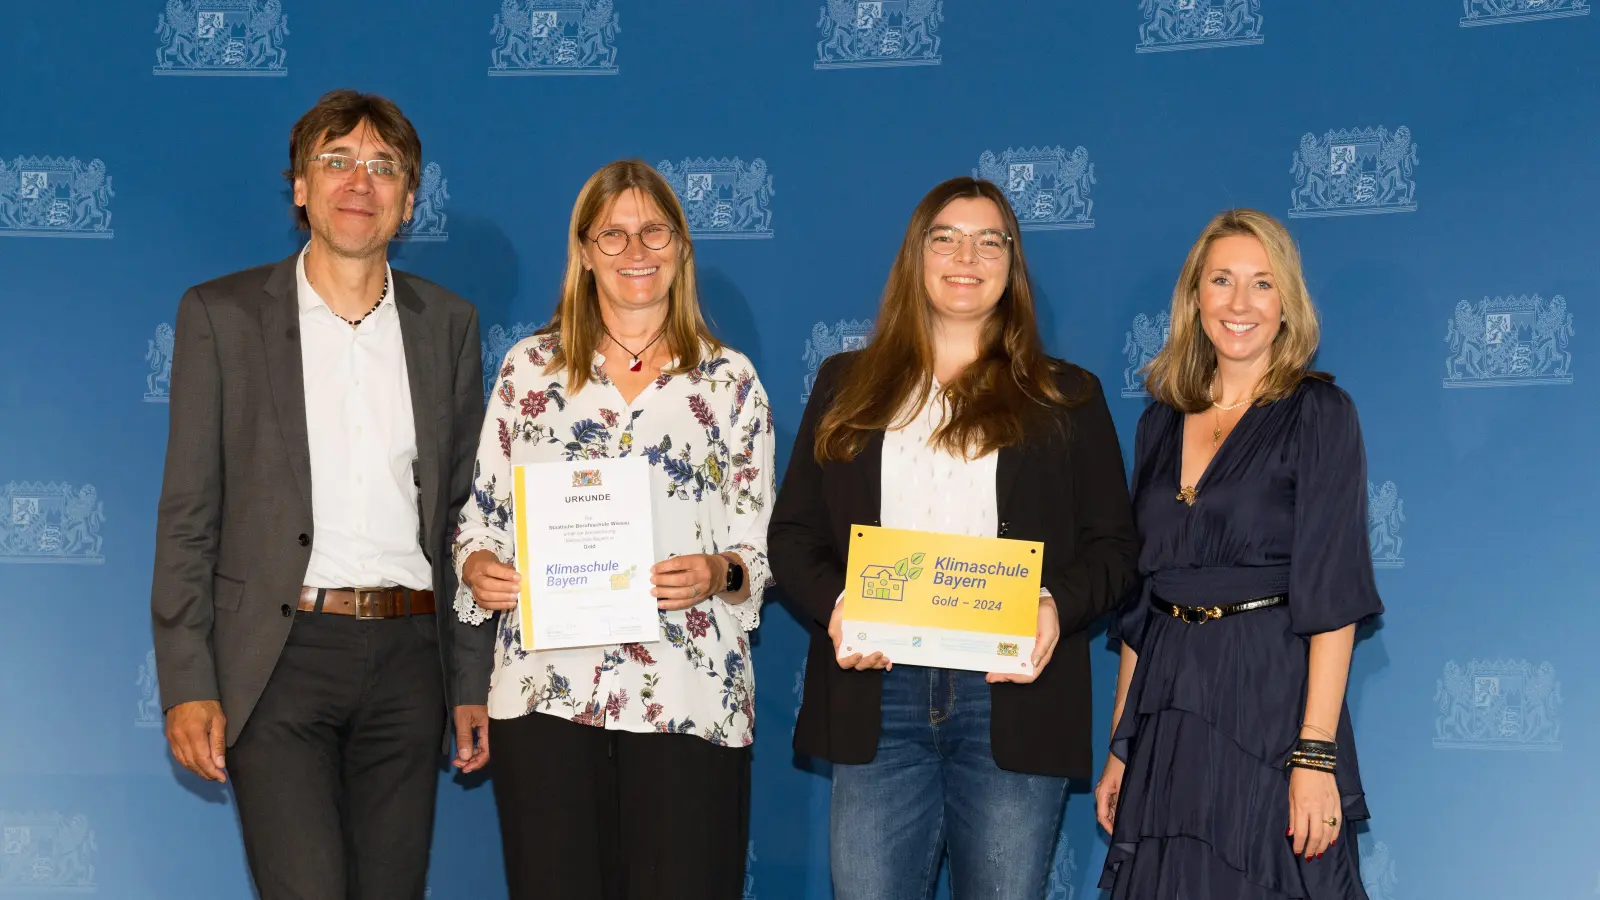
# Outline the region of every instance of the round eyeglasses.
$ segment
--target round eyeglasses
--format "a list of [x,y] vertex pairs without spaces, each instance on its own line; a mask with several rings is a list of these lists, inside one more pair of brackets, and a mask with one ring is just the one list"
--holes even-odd
[[622,229],[607,229],[590,239],[604,255],[617,256],[625,251],[633,237],[637,236],[644,247],[653,251],[663,250],[671,244],[675,232],[670,226],[656,224],[647,226],[638,232],[628,232]]
[[926,246],[932,251],[941,255],[952,255],[958,252],[962,242],[969,238],[973,239],[973,246],[980,257],[988,259],[997,259],[1008,254],[1012,239],[1006,232],[993,229],[984,229],[969,235],[956,226],[934,226],[927,231]]

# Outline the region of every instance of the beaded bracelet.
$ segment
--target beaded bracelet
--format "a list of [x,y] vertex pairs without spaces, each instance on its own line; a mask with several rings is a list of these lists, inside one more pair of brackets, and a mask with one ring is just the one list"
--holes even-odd
[[1336,771],[1337,745],[1333,742],[1302,739],[1297,742],[1296,748],[1291,754],[1286,766],[1305,768],[1332,774]]

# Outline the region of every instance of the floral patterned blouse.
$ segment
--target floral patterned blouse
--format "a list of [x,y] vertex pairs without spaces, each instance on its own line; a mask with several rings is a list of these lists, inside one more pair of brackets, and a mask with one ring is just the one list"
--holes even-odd
[[[629,405],[602,370],[603,356],[595,356],[593,380],[575,395],[567,391],[565,371],[544,372],[559,342],[552,333],[519,341],[506,355],[488,403],[474,475],[473,497],[462,509],[454,554],[457,572],[470,553],[487,548],[505,563],[512,560],[511,466],[515,464],[645,455],[655,496],[654,531],[657,550],[667,556],[737,551],[745,563],[751,596],[738,605],[714,597],[683,610],[659,612],[662,638],[656,642],[530,652],[521,649],[519,618],[508,613],[497,616],[498,637],[489,696],[489,716],[504,719],[540,712],[607,729],[693,734],[718,745],[747,746],[753,742],[754,684],[747,633],[757,627],[765,589],[772,584],[765,537],[773,498],[773,431],[769,401],[748,358],[726,347],[683,375],[662,374]],[[455,612],[463,622],[480,626],[494,615],[477,606],[464,583],[455,598]]]

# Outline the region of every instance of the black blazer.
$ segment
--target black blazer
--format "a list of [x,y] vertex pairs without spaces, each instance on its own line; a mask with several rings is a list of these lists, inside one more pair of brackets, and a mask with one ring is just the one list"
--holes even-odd
[[[1043,541],[1042,584],[1054,597],[1060,613],[1061,638],[1050,662],[1035,682],[992,684],[991,745],[996,763],[1002,768],[1025,773],[1084,778],[1091,774],[1091,690],[1087,628],[1122,599],[1135,581],[1138,546],[1119,443],[1099,380],[1083,369],[1062,362],[1058,382],[1066,396],[1084,398],[1076,405],[1057,414],[1066,421],[1065,436],[1052,428],[1020,445],[999,450],[996,480],[999,537]],[[846,764],[870,763],[876,753],[881,715],[881,672],[840,669],[826,627],[845,582],[849,531],[853,524],[879,524],[883,432],[874,433],[863,451],[849,462],[818,464],[813,451],[815,430],[854,354],[845,352],[829,359],[820,368],[773,511],[768,535],[770,563],[777,582],[814,624],[794,745],[801,754]]]

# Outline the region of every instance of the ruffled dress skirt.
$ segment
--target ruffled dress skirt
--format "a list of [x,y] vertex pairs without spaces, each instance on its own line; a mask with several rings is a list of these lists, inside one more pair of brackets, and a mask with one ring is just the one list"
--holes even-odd
[[[1289,814],[1287,760],[1297,742],[1306,686],[1308,639],[1292,632],[1288,608],[1279,606],[1194,624],[1135,608],[1120,618],[1125,641],[1138,648],[1139,660],[1111,750],[1126,766],[1101,886],[1116,900],[1369,900],[1362,886],[1353,824],[1369,816],[1361,788],[1348,712],[1340,714],[1337,780],[1344,808],[1338,841],[1318,859],[1296,856],[1287,830]],[[1188,597],[1170,602],[1197,605],[1271,594],[1273,585],[1232,587],[1210,600]],[[1139,602],[1147,607],[1151,585]]]

